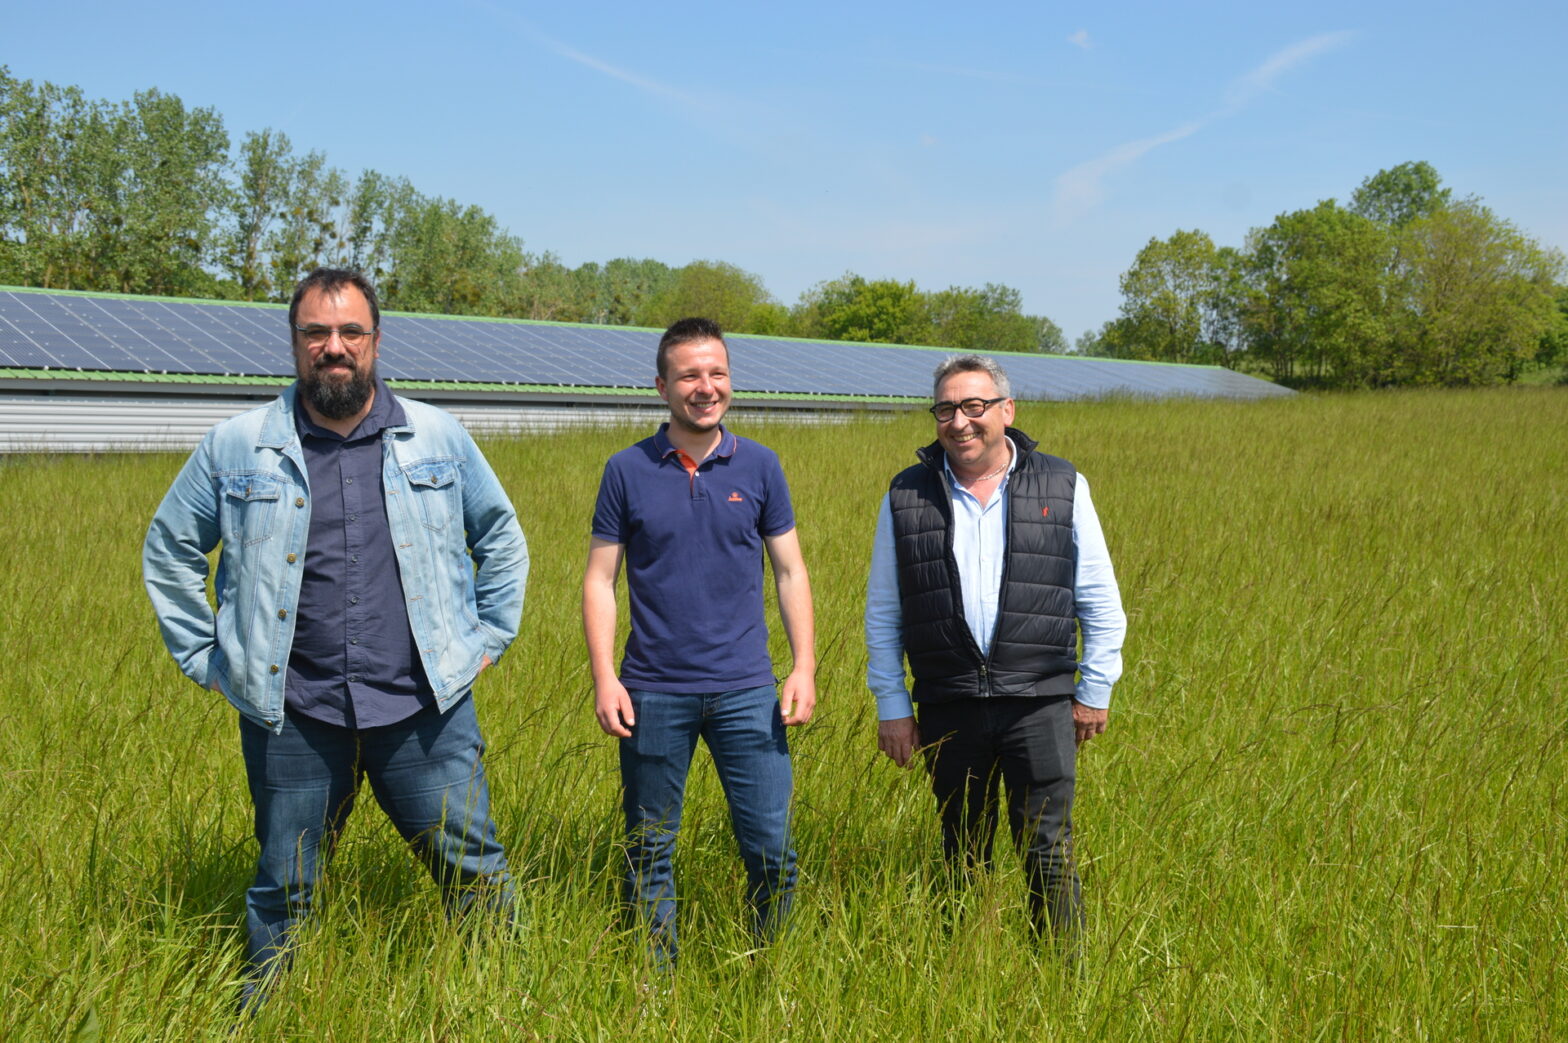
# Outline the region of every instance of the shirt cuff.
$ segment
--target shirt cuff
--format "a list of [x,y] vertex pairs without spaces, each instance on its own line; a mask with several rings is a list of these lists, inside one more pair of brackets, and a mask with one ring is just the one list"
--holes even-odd
[[1075,700],[1086,706],[1097,709],[1109,709],[1112,689],[1110,685],[1092,683],[1080,680],[1076,687]]
[[877,699],[878,715],[879,721],[885,721],[901,719],[913,716],[914,712],[912,703],[907,691],[901,690],[896,693],[878,694]]

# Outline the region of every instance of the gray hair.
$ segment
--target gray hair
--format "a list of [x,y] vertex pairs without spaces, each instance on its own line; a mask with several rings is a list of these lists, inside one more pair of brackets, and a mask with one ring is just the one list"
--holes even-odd
[[1004,398],[1012,398],[1010,382],[1003,368],[992,358],[977,354],[948,355],[935,369],[933,384],[933,401],[936,396],[936,390],[944,380],[955,373],[972,372],[982,372],[991,377],[999,395]]

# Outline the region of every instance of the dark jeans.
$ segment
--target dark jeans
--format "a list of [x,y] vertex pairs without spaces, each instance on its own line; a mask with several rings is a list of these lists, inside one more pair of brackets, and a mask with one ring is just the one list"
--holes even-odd
[[357,730],[333,726],[288,712],[281,735],[241,718],[240,731],[260,850],[255,881],[246,893],[248,992],[285,961],[291,930],[310,911],[317,875],[351,809],[362,777],[368,779],[376,800],[440,885],[450,915],[461,914],[476,902],[509,914],[513,898],[507,863],[492,820],[482,757],[484,746],[470,696],[442,715],[433,706],[393,725]]
[[1069,952],[1077,943],[1083,921],[1080,886],[1071,851],[1071,807],[1074,789],[1076,748],[1070,696],[1038,698],[973,698],[919,705],[918,726],[941,820],[944,851],[953,869],[967,871],[990,864],[999,813],[998,786],[1006,787],[1008,823],[1014,844],[1021,852],[1028,881],[1032,922],[1039,932],[1049,928]]
[[677,957],[676,898],[672,858],[680,826],[685,785],[698,737],[706,742],[728,802],[732,826],[748,876],[754,933],[760,942],[772,937],[787,914],[796,878],[796,858],[790,840],[791,764],[776,688],[772,686],[710,694],[678,694],[629,690],[637,721],[630,738],[619,741],[628,845],[624,898],[649,928],[654,962],[667,969]]

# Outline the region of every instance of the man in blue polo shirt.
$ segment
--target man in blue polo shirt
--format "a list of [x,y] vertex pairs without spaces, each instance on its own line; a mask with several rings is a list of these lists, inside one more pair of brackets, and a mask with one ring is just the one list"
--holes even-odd
[[[595,711],[602,730],[619,739],[628,845],[624,898],[648,927],[655,963],[669,969],[677,958],[673,857],[689,765],[699,736],[707,743],[729,804],[732,824],[747,873],[757,939],[771,939],[788,911],[796,872],[790,834],[791,768],[785,726],[808,722],[816,706],[812,597],[784,476],[774,452],[721,426],[731,398],[728,350],[717,324],[694,317],[672,324],[658,344],[656,386],[671,416],[652,436],[614,455],[606,464],[595,510],[583,598],[584,625],[595,687]],[[791,649],[794,669],[776,688],[763,607],[764,548],[773,566],[782,619]],[[617,615],[615,583],[624,560],[632,624],[618,675],[613,660]]]

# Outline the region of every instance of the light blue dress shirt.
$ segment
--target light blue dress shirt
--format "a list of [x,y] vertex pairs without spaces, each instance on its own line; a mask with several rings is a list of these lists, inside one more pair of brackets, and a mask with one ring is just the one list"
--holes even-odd
[[[1074,593],[1083,647],[1075,698],[1088,707],[1109,707],[1112,688],[1121,675],[1126,621],[1106,543],[1086,479],[1076,475],[1073,510],[1073,535],[1077,558]],[[1017,463],[1017,449],[1009,442],[1013,458],[1001,484],[985,505],[960,485],[944,460],[944,474],[950,489],[953,508],[953,551],[958,567],[965,619],[983,654],[988,653],[996,624],[1005,551],[1010,478]],[[884,494],[878,517],[866,598],[865,630],[868,653],[867,682],[877,699],[879,720],[901,719],[914,714],[905,679],[902,621],[893,526],[888,497]]]

